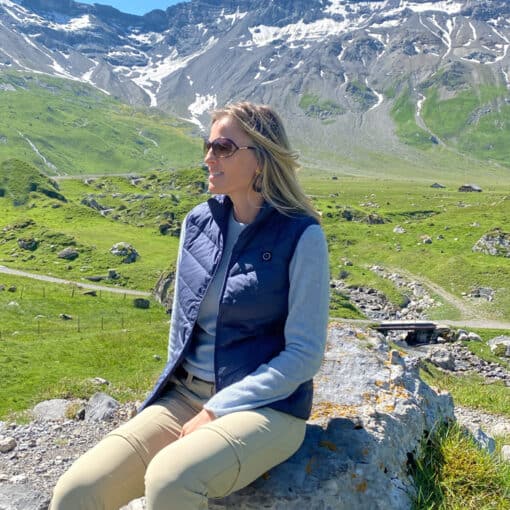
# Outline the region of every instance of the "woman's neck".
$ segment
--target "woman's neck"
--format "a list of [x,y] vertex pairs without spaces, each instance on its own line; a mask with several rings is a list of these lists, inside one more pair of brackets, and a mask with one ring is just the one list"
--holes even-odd
[[234,218],[237,222],[247,224],[253,222],[259,211],[263,202],[262,194],[258,193],[247,197],[243,197],[243,199],[239,199],[238,197],[230,197],[233,203],[233,212]]

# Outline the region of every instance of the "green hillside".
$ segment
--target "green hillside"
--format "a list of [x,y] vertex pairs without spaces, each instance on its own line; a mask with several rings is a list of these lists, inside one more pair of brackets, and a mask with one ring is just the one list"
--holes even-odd
[[418,125],[416,117],[417,111],[416,94],[412,94],[408,87],[404,86],[396,97],[391,113],[396,125],[396,133],[404,143],[425,151],[424,155],[432,156],[430,149],[435,148],[442,144],[460,157],[465,156],[489,164],[495,163],[506,167],[510,165],[510,91],[505,87],[490,83],[474,85],[468,81],[459,69],[447,71],[441,71],[422,85],[420,92],[424,97],[421,113],[421,117],[427,130]]
[[199,163],[201,157],[199,140],[190,136],[191,128],[189,124],[154,110],[135,109],[85,84],[38,74],[2,72],[0,78],[0,159],[20,158],[50,175],[81,175],[141,173],[157,168],[179,168]]

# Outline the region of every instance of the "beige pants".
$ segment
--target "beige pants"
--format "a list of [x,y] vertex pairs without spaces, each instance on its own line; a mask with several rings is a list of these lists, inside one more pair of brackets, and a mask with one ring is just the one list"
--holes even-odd
[[148,510],[195,510],[207,508],[207,499],[225,496],[247,485],[271,468],[287,459],[298,449],[304,438],[305,421],[269,408],[238,412],[221,417],[178,440],[182,425],[199,412],[212,391],[212,385],[196,380],[176,382],[176,386],[163,398],[111,433],[76,461],[56,484],[50,510],[117,510],[131,500],[146,495]]

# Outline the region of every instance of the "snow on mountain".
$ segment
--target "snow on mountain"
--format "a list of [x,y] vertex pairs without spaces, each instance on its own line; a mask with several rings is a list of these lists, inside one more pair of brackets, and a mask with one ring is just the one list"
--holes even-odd
[[[285,109],[292,121],[291,130],[302,134],[305,125],[325,143],[350,135],[370,117],[374,132],[380,133],[382,144],[389,135],[387,128],[392,101],[387,92],[407,80],[412,90],[419,90],[421,83],[456,66],[462,66],[462,80],[477,81],[483,70],[483,80],[510,87],[510,4],[504,0],[244,0],[191,1],[139,16],[128,15],[108,6],[83,4],[69,0],[0,0],[0,69],[30,70],[87,82],[133,104],[142,104],[170,111],[204,128],[208,110],[227,101],[244,98],[272,103]],[[313,108],[303,106],[302,98],[317,98]],[[425,100],[417,91],[415,100],[419,109]],[[325,131],[324,120],[332,127]]]

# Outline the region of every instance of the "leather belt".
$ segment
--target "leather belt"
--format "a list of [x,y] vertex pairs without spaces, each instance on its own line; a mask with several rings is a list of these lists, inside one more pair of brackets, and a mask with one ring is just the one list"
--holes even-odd
[[177,378],[183,380],[188,384],[190,384],[194,382],[199,382],[204,384],[213,385],[214,383],[210,381],[207,381],[196,376],[187,371],[181,364],[175,371],[175,374]]

